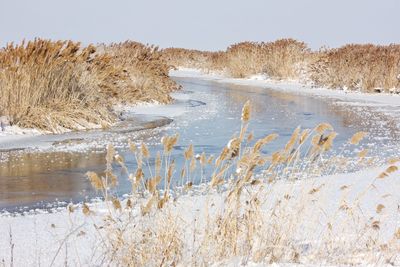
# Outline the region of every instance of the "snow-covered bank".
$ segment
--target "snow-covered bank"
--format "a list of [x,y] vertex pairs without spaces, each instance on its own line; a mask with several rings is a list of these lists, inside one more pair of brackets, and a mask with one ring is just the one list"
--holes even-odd
[[139,131],[159,128],[170,123],[171,121],[187,112],[190,108],[206,104],[199,101],[191,99],[189,94],[181,91],[177,91],[170,94],[174,101],[169,104],[162,104],[156,101],[140,102],[134,105],[118,105],[114,106],[114,112],[118,117],[118,121],[105,130],[95,126],[90,130],[71,131],[69,130],[58,134],[54,134],[34,129],[25,129],[15,126],[4,126],[4,130],[0,130],[0,151],[22,150],[49,151],[85,152],[91,149],[98,148],[103,148],[114,139],[124,139],[120,136],[109,136],[119,133],[130,134],[132,139],[139,135]]
[[[5,126],[0,132],[0,151],[22,150],[27,149],[45,151],[85,151],[91,148],[104,147],[108,145],[100,140],[110,132],[129,131],[133,132],[152,128],[148,125],[150,121],[156,121],[162,118],[165,110],[172,110],[175,105],[163,105],[154,101],[152,102],[142,102],[135,105],[120,105],[115,107],[115,113],[118,114],[119,120],[112,125],[109,129],[100,129],[101,126],[93,125],[92,129],[75,131],[67,130],[57,134],[38,130],[39,129],[26,129],[15,126]],[[183,107],[175,107],[175,113],[181,112]],[[159,110],[157,113],[143,112],[147,110]],[[74,141],[79,141],[77,145]],[[169,115],[173,115],[170,111]]]
[[[327,223],[331,223],[333,228],[337,230],[338,238],[346,239],[346,233],[341,233],[340,229],[345,227],[338,218],[342,218],[356,199],[361,199],[356,208],[362,210],[362,218],[357,219],[373,224],[378,221],[379,239],[384,243],[391,239],[393,234],[400,225],[400,220],[398,207],[400,203],[398,178],[399,172],[394,172],[382,179],[377,178],[387,167],[382,167],[354,173],[330,176],[294,182],[280,181],[273,185],[264,184],[268,191],[267,201],[263,206],[266,212],[279,201],[290,198],[297,199],[309,198],[308,206],[303,207],[308,215],[307,219],[301,227],[300,235],[291,238],[306,238],[308,248],[306,252],[319,244],[321,235],[326,229]],[[8,214],[0,215],[0,262],[4,262],[7,267],[13,259],[14,266],[48,266],[52,263],[56,266],[64,265],[73,266],[100,265],[105,264],[102,254],[109,248],[103,243],[105,238],[109,238],[104,230],[107,226],[103,220],[108,213],[108,209],[103,202],[95,202],[90,204],[91,216],[84,216],[79,207],[71,214],[65,209],[58,209],[51,213],[37,211],[31,214],[12,216]],[[200,232],[206,221],[204,217],[206,213],[216,214],[224,210],[224,200],[227,195],[211,192],[206,195],[198,194],[182,196],[167,206],[166,211],[177,216],[183,232],[182,239],[184,246],[183,259],[190,260],[193,235],[195,228]],[[140,211],[139,206],[133,210],[114,213],[115,218],[128,221],[128,217],[132,220],[129,225],[133,226],[140,221]],[[354,261],[360,264],[384,264],[380,256],[372,253]],[[245,257],[221,262],[229,266],[236,266],[241,262],[246,262]],[[318,259],[309,259],[300,257],[298,263],[306,263],[310,260],[318,262]],[[300,216],[299,210],[294,210],[292,216]],[[399,258],[393,258],[394,263],[399,264]],[[153,222],[150,215],[148,222]],[[299,221],[305,217],[298,217]]]
[[180,92],[175,92],[170,95],[174,99],[174,103],[163,105],[155,101],[147,103],[142,103],[138,105],[130,106],[120,106],[116,107],[117,112],[122,112],[130,114],[146,115],[159,116],[163,116],[171,118],[174,118],[181,115],[186,112],[185,108],[180,104],[190,100],[190,95],[185,94]]
[[324,88],[318,88],[303,84],[297,81],[282,81],[272,80],[260,75],[256,75],[246,79],[229,78],[220,74],[212,73],[206,73],[198,69],[179,68],[181,69],[170,71],[170,76],[181,77],[188,77],[199,78],[207,80],[210,80],[222,83],[230,83],[244,85],[255,86],[292,93],[340,99],[349,102],[355,102],[362,103],[369,106],[381,106],[379,105],[391,106],[400,108],[400,94],[374,93],[364,93],[346,90],[335,90]]
[[15,126],[4,125],[0,131],[0,149],[2,144],[19,142],[18,141],[27,137],[35,136],[43,134],[42,132],[36,129],[26,129]]

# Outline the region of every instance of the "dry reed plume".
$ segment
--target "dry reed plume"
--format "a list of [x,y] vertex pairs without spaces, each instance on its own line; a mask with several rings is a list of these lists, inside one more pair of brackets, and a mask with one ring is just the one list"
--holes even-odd
[[243,78],[255,74],[264,74],[272,78],[281,79],[289,79],[298,78],[300,74],[298,72],[299,68],[299,64],[305,62],[305,57],[309,51],[305,43],[290,39],[282,39],[274,42],[264,43],[245,42],[233,45],[228,48],[226,52],[227,56],[227,67],[228,73],[234,77]]
[[322,49],[318,51],[311,51],[305,43],[290,39],[283,39],[272,42],[244,42],[232,45],[223,52],[206,52],[194,50],[178,49],[165,49],[166,59],[171,65],[178,67],[197,68],[206,71],[220,72],[234,78],[244,78],[254,75],[263,74],[272,79],[295,79],[315,85],[336,89],[358,90],[368,92],[385,92],[400,93],[400,46],[395,44],[384,46],[379,46],[370,44],[364,45],[350,44],[337,49]]
[[91,45],[83,47],[78,43],[70,41],[55,41],[36,39],[34,41],[24,42],[18,45],[10,44],[0,50],[0,116],[6,116],[11,123],[22,127],[37,128],[53,132],[60,132],[70,129],[83,129],[101,125],[108,126],[116,119],[112,111],[112,104],[154,100],[165,103],[170,100],[169,93],[178,87],[168,76],[169,68],[156,47],[148,46],[133,42],[112,45],[103,50]]
[[[206,266],[214,264],[228,264],[239,257],[241,264],[252,262],[267,264],[274,263],[327,264],[399,264],[400,229],[382,214],[390,207],[384,203],[387,196],[383,196],[371,218],[368,211],[363,209],[366,200],[379,185],[379,181],[384,180],[398,171],[398,159],[389,161],[390,166],[376,177],[364,190],[359,191],[352,197],[346,196],[350,186],[344,185],[337,189],[343,193],[337,204],[323,205],[329,198],[324,191],[329,187],[326,180],[311,182],[310,178],[344,172],[353,163],[341,155],[329,156],[328,152],[332,147],[336,134],[330,124],[322,123],[311,129],[296,128],[283,148],[265,155],[262,150],[277,138],[277,134],[270,134],[256,141],[247,132],[251,115],[251,103],[247,102],[243,108],[240,133],[232,138],[215,159],[204,154],[197,155],[192,144],[183,152],[184,162],[182,170],[176,170],[171,152],[178,141],[178,136],[167,136],[162,139],[164,149],[156,154],[153,168],[148,161],[152,155],[143,142],[139,148],[130,142],[130,149],[136,160],[137,170],[128,170],[125,161],[112,147],[108,147],[106,175],[101,177],[91,172],[87,174],[93,186],[103,192],[108,211],[101,229],[98,233],[101,237],[106,265],[111,264],[129,266]],[[132,185],[131,195],[123,201],[113,196],[112,162],[119,164],[126,173]],[[357,146],[366,135],[360,131],[349,139],[346,146]],[[364,168],[372,163],[366,163],[366,153],[353,155]],[[204,168],[211,168],[211,176],[207,178],[202,176]],[[200,175],[203,184],[194,187],[195,177]],[[83,212],[90,217],[92,212],[86,205]]]
[[19,45],[10,44],[0,50],[0,115],[8,116],[12,124],[16,124],[23,127],[29,127],[43,129],[56,132],[66,129],[86,128],[90,123],[97,124],[110,124],[114,119],[113,115],[109,112],[107,103],[103,101],[99,95],[101,88],[109,84],[108,76],[113,74],[103,56],[94,56],[95,47],[91,46],[81,48],[79,44],[69,41],[52,41],[36,39]]
[[400,89],[400,45],[378,46],[369,44],[367,45],[347,45],[340,48],[320,52],[318,56],[318,60],[310,65],[310,77],[317,85],[326,86],[332,88],[347,88],[351,90],[361,90],[369,92],[388,92]]
[[128,102],[156,100],[163,103],[167,103],[171,100],[169,93],[179,88],[175,82],[169,78],[168,73],[170,68],[162,57],[160,50],[155,46],[144,45],[140,43],[131,41],[125,41],[127,42],[105,46],[105,53],[111,56],[111,64],[121,69],[128,74],[128,80],[119,88],[114,87],[108,88],[108,92],[111,96],[115,96],[119,100],[123,100]]

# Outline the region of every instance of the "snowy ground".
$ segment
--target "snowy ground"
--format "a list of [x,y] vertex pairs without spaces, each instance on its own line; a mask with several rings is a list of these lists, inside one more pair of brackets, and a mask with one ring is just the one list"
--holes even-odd
[[18,142],[29,136],[30,137],[36,136],[42,134],[44,134],[40,131],[35,129],[24,129],[17,126],[4,126],[4,128],[0,131],[0,146],[2,145],[1,144],[14,143]]
[[[88,217],[83,215],[79,208],[74,212],[70,214],[64,209],[57,209],[50,213],[38,211],[20,215],[1,214],[0,219],[0,267],[3,261],[8,267],[12,258],[15,266],[48,266],[53,262],[55,267],[66,264],[70,266],[95,265],[100,263],[102,254],[100,236],[105,235],[101,230],[95,230],[94,223],[101,227],[103,216],[108,212],[103,202],[98,202],[89,205],[94,214]],[[305,181],[294,182],[280,181],[271,189],[269,200],[276,200],[286,194],[296,195],[300,191],[308,192],[314,188],[320,188],[320,192],[316,196],[318,208],[324,211],[325,217],[309,217],[308,227],[304,228],[304,233],[309,235],[309,239],[318,238],[318,233],[337,209],[344,199],[350,202],[370,185],[375,184],[366,194],[361,204],[365,217],[372,217],[382,221],[382,238],[389,238],[391,233],[400,225],[400,214],[398,208],[400,204],[400,197],[398,193],[400,189],[400,183],[398,183],[399,172],[395,172],[384,179],[375,179],[386,167],[374,169],[350,174],[322,177]],[[183,225],[189,226],[187,230],[190,236],[194,218],[201,218],[204,214],[205,201],[212,202],[217,209],[223,206],[223,194],[213,194],[207,195],[182,196],[170,206],[171,210],[179,214]],[[384,211],[377,215],[376,208],[380,204],[384,205]],[[227,262],[228,265],[237,265],[242,259],[238,259],[233,262]],[[139,216],[137,209],[131,213],[135,216]],[[186,240],[189,244],[192,241]]]

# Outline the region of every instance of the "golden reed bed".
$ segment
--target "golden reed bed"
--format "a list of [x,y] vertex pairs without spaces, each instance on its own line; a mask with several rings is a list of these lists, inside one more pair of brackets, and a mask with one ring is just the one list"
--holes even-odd
[[177,48],[164,49],[164,57],[172,66],[179,67],[198,68],[207,71],[216,71],[235,78],[243,78],[258,74],[264,74],[273,79],[291,79],[304,80],[318,86],[338,89],[346,88],[352,90],[360,90],[364,92],[400,92],[400,45],[379,46],[370,44],[361,45],[355,44],[348,45],[335,49],[322,49],[318,51],[311,51],[305,43],[290,39],[283,39],[273,42],[244,42],[232,45],[224,51],[212,52],[207,52]]
[[10,44],[0,50],[0,116],[6,117],[10,124],[30,128],[36,128],[53,132],[60,132],[70,129],[82,129],[100,126],[107,127],[117,118],[112,110],[113,104],[154,100],[164,103],[170,102],[169,93],[179,87],[168,76],[169,67],[163,59],[157,47],[131,42],[96,47],[92,45],[83,47],[78,43],[70,41],[55,41],[36,39],[34,41],[24,42],[18,45]]

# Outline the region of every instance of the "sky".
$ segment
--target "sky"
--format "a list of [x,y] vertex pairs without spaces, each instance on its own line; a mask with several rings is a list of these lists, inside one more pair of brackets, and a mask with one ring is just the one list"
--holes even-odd
[[70,0],[66,1],[52,0],[0,0],[0,47],[9,42],[19,42],[24,39],[30,40],[36,37],[51,39],[69,39],[82,42],[82,44],[120,42],[126,40],[133,40],[165,47],[180,47],[203,50],[223,50],[231,44],[243,41],[271,41],[282,38],[293,38],[306,42],[312,48],[316,49],[322,46],[337,47],[347,43],[370,43],[379,44],[400,43],[400,0],[278,0],[274,1],[264,0],[200,0],[196,1],[186,0],[148,0],[144,1],[102,0]]

